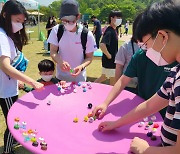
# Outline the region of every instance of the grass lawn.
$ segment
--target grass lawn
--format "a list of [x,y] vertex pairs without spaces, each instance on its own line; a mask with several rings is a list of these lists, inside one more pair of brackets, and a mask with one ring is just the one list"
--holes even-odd
[[[34,32],[30,34],[31,39],[29,42],[29,44],[24,47],[23,50],[24,55],[26,56],[29,61],[28,67],[26,72],[24,73],[27,75],[33,78],[34,79],[39,79],[40,77],[39,75],[37,66],[39,62],[40,61],[47,58],[47,59],[51,59],[48,53],[47,55],[43,49],[43,43],[42,41],[38,41],[38,26],[34,26],[36,27],[29,27],[29,30],[34,31]],[[101,58],[94,57],[93,61],[87,68],[87,72],[88,80],[93,81],[98,77],[101,75]],[[1,153],[3,149],[3,135],[5,128],[5,124],[4,119],[1,108],[0,111],[0,152]],[[18,147],[20,148],[16,148],[16,153],[21,154],[29,154],[29,152],[22,147]],[[40,30],[45,34],[46,34],[45,25],[46,24],[42,23],[40,25]],[[25,94],[24,92],[20,91],[20,97]],[[124,41],[119,41],[119,45],[121,45],[123,42]],[[104,82],[108,84],[108,81]]]

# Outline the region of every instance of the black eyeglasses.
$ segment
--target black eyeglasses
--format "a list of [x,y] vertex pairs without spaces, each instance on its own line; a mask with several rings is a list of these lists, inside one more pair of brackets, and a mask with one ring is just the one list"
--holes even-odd
[[143,43],[144,42],[140,42],[138,43],[139,47],[140,48],[144,50],[148,50],[147,49],[146,43],[153,37],[151,36]]
[[76,21],[77,20],[72,21],[64,20],[62,20],[62,24],[66,25],[67,24],[73,25]]

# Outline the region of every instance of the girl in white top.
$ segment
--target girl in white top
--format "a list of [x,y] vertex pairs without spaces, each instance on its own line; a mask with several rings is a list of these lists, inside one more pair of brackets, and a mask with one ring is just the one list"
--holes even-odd
[[[13,60],[17,55],[16,51],[20,50],[22,50],[22,46],[26,44],[27,42],[27,37],[25,33],[24,22],[24,21],[27,17],[27,13],[25,9],[22,4],[16,1],[9,1],[5,3],[5,4],[0,15],[0,70],[0,105],[2,109],[4,116],[7,122],[7,115],[10,108],[17,99],[18,97],[18,81],[16,80],[19,80],[26,83],[30,85],[34,88],[37,89],[41,89],[43,88],[43,84],[39,83],[12,67],[11,64]],[[14,139],[11,134],[7,128],[4,134],[4,154],[9,153],[13,153],[12,148],[12,146]]]

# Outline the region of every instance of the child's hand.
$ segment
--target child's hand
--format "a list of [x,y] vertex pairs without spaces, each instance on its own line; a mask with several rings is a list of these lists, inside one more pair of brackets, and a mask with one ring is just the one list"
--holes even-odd
[[19,89],[23,89],[24,87],[24,82],[18,80],[18,87]]
[[130,147],[130,151],[134,153],[135,154],[142,154],[146,151],[148,147],[150,147],[148,143],[146,143],[148,142],[144,140],[137,137],[135,137],[132,141]]
[[107,105],[105,104],[100,104],[100,105],[95,107],[92,112],[93,116],[97,116],[99,119],[103,117],[107,109]]
[[32,83],[32,86],[35,90],[40,91],[44,89],[44,84],[43,84],[39,82],[36,82],[36,81]]
[[62,87],[66,87],[66,81],[60,81],[59,83]]
[[73,73],[70,74],[75,77],[79,75],[81,73],[82,69],[83,69],[81,65],[80,65],[75,68],[74,68]]
[[69,63],[65,61],[64,60],[61,64],[60,62],[60,67],[62,71],[66,72],[70,71],[71,68]]
[[117,126],[116,121],[108,121],[100,123],[100,125],[98,127],[99,131],[103,132],[112,130],[116,128],[117,128]]

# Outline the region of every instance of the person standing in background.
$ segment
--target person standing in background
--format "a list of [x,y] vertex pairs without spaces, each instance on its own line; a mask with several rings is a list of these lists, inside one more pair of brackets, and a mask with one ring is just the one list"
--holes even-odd
[[124,26],[125,31],[124,34],[128,35],[129,26],[129,22],[128,20]]
[[100,47],[103,53],[102,60],[102,72],[101,76],[97,79],[94,81],[98,83],[105,81],[107,78],[110,79],[110,85],[114,85],[115,81],[115,70],[116,64],[114,63],[116,54],[118,50],[118,37],[116,29],[117,25],[118,27],[122,22],[122,13],[119,11],[111,11],[109,15],[109,24],[110,24],[107,28],[104,34],[101,42]]
[[[53,17],[49,17],[48,20],[47,25],[46,23],[47,36],[47,40],[49,36],[53,27],[57,24],[56,23],[54,16]],[[48,51],[50,51],[50,45],[48,42]]]
[[96,16],[93,15],[91,18],[91,19],[94,23],[94,26],[92,32],[95,36],[96,43],[98,50],[99,48],[99,44],[102,33],[101,24],[99,20],[98,20]]

